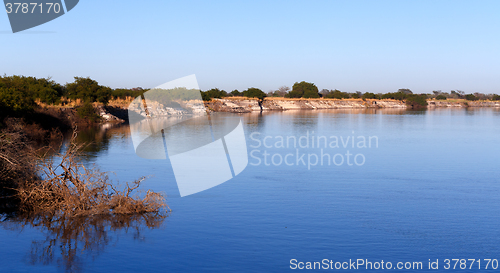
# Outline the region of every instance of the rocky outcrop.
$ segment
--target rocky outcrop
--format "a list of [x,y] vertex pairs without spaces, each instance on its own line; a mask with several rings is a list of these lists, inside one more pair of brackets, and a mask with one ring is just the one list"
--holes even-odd
[[[403,102],[394,100],[365,100],[367,101],[352,99],[345,100],[325,99],[265,99],[262,103],[262,110],[267,111],[278,110],[276,111],[295,110],[333,109],[353,109],[376,108],[406,108],[406,106]],[[261,111],[261,107],[259,105],[259,100],[255,99],[237,99],[226,98],[222,99],[214,99],[206,104],[209,110],[217,112],[229,112],[242,113],[256,111]]]
[[[405,102],[397,100],[372,100],[350,99],[284,99],[266,98],[262,103],[262,110],[267,111],[278,110],[276,111],[297,110],[332,109],[366,109],[371,108],[376,109],[380,108],[403,109],[407,108]],[[255,99],[229,98],[215,99],[209,102],[205,102],[205,106],[211,111],[218,112],[226,112],[243,113],[255,111],[261,111],[259,104],[259,100]],[[450,101],[428,100],[428,108],[439,107],[500,107],[500,102],[496,101]]]
[[108,122],[121,123],[125,122],[125,120],[118,117],[110,113],[106,107],[102,106],[98,106],[97,109],[96,109],[99,115],[103,120],[104,122]]
[[[373,100],[351,99],[285,99],[265,98],[260,104],[258,99],[244,98],[225,98],[221,99],[215,99],[203,103],[208,111],[217,112],[247,113],[257,111],[315,110],[316,109],[379,109],[383,108],[390,109],[407,109],[405,102],[397,100]],[[199,103],[188,105],[190,109],[189,113],[184,109],[179,109],[168,107],[155,103],[150,103],[147,108],[149,115],[158,117],[165,116],[182,116],[188,114],[200,114],[205,112],[203,105]],[[132,107],[129,109],[111,106],[98,108],[100,116],[106,121],[113,122],[123,122],[128,120],[128,110],[134,111],[145,118],[148,114],[140,107],[136,109]],[[450,101],[428,100],[428,108],[445,107],[500,107],[500,102],[496,101]]]
[[428,107],[481,107],[500,107],[500,102],[498,101],[455,101],[437,100],[433,100],[428,102]]

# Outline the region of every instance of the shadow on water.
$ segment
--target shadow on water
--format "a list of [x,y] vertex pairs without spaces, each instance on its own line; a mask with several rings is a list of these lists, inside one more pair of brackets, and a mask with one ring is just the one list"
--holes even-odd
[[[89,160],[98,156],[102,153],[107,151],[109,147],[111,139],[116,138],[121,138],[125,139],[129,137],[130,131],[128,125],[120,124],[109,124],[109,123],[101,125],[80,129],[74,143],[81,144],[87,144],[83,147],[82,152],[83,152],[81,156],[85,159]],[[66,136],[66,141],[69,141],[71,135]]]
[[142,232],[146,229],[152,229],[159,228],[163,223],[167,216],[155,213],[148,213],[150,214],[104,215],[89,217],[59,217],[52,215],[40,215],[27,217],[13,216],[4,216],[0,224],[3,228],[16,231],[28,228],[34,228],[40,230],[45,236],[45,240],[33,241],[31,245],[31,249],[27,251],[26,262],[32,265],[55,265],[67,272],[82,272],[84,268],[86,258],[94,258],[105,251],[106,246],[114,244],[118,241],[119,235],[125,233],[133,236],[134,240],[143,240]]

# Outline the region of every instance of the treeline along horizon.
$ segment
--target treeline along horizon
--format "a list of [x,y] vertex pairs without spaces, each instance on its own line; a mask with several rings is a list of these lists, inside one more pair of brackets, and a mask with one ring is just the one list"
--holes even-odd
[[[59,105],[66,103],[65,99],[74,100],[80,100],[84,102],[99,102],[106,105],[111,99],[125,99],[129,97],[134,98],[149,90],[140,87],[131,89],[121,88],[114,89],[101,85],[96,81],[88,77],[74,77],[74,82],[62,84],[56,82],[50,78],[39,78],[27,76],[5,76],[0,76],[0,111],[28,111],[34,109],[37,100],[43,103]],[[216,88],[205,91],[201,91],[202,99],[208,101],[214,98],[220,98],[236,96],[242,96],[262,100],[266,97],[309,98],[354,99],[391,99],[404,101],[433,99],[442,100],[450,99],[481,100],[500,100],[500,94],[465,93],[459,90],[452,90],[448,93],[438,90],[428,94],[415,94],[409,89],[404,88],[393,92],[384,93],[360,92],[347,93],[336,89],[332,90],[324,89],[320,91],[314,83],[302,81],[295,83],[292,87],[282,86],[277,90],[266,93],[258,88],[252,87],[241,92],[237,90],[229,92]]]

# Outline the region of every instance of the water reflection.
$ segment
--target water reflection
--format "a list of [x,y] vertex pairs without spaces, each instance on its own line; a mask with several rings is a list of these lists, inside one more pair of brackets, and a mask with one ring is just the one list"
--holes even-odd
[[[318,116],[325,118],[329,123],[335,122],[335,118],[347,117],[354,120],[361,118],[370,118],[370,122],[373,122],[375,116],[399,116],[410,115],[415,116],[432,115],[461,115],[464,113],[467,115],[473,115],[478,113],[496,115],[500,114],[500,109],[496,108],[480,108],[471,107],[467,108],[430,108],[422,110],[410,110],[402,108],[364,109],[339,109],[305,110],[273,111],[255,112],[239,115],[231,115],[236,117],[240,116],[244,118],[246,127],[253,131],[260,131],[266,127],[265,120],[269,121],[269,117],[278,123],[272,123],[271,126],[290,126],[300,128],[308,127],[312,132],[323,124],[318,123]],[[76,140],[77,143],[88,143],[84,150],[86,159],[90,159],[96,157],[101,153],[107,151],[109,145],[112,138],[128,139],[130,135],[130,126],[121,124],[105,124],[95,127],[87,128],[80,131]],[[195,125],[189,126],[190,122],[186,122],[181,125],[169,127],[167,131],[177,130],[176,137],[182,132],[189,129],[191,134],[196,126],[195,121],[190,121]],[[169,146],[177,147],[177,143]],[[214,126],[218,123],[214,121]]]
[[[82,155],[86,160],[96,157],[101,153],[108,150],[109,145],[112,138],[119,138],[126,139],[130,134],[130,130],[128,125],[118,124],[102,124],[104,125],[95,126],[82,129],[79,130],[76,139],[74,140],[76,144],[83,144],[85,145],[82,150]],[[67,142],[71,137],[70,133],[66,138]]]
[[27,217],[11,216],[5,217],[1,223],[4,228],[15,231],[27,228],[33,228],[38,229],[46,235],[44,240],[33,241],[26,260],[31,265],[56,265],[61,269],[67,272],[78,272],[83,271],[86,258],[94,258],[105,251],[106,246],[114,244],[118,241],[119,236],[124,233],[132,235],[134,240],[144,241],[142,233],[145,229],[152,229],[160,227],[163,223],[167,215],[155,213],[147,214],[111,215],[103,215],[91,217],[59,217],[52,215],[40,215]]

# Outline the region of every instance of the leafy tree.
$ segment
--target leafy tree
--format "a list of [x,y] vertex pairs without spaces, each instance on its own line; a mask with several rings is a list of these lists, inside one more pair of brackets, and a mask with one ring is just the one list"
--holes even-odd
[[400,91],[397,92],[393,93],[387,93],[382,95],[381,98],[384,99],[404,100],[405,100],[408,95],[407,93]]
[[342,91],[336,89],[330,92],[326,95],[326,98],[343,99],[350,98],[350,96],[349,94],[345,92],[340,92]]
[[500,100],[500,95],[496,94],[495,93],[492,97],[492,100],[496,101]]
[[320,96],[318,92],[318,88],[312,83],[308,83],[308,82],[303,81],[299,83],[297,81],[293,86],[291,91],[286,95],[286,97],[291,98],[319,98]]
[[147,88],[146,90],[140,87],[136,87],[138,88],[134,88],[128,89],[120,88],[112,90],[112,92],[111,96],[116,99],[120,98],[121,99],[125,99],[128,97],[135,98],[142,95],[145,92],[149,90]]
[[423,94],[410,94],[412,95],[408,95],[406,99],[406,105],[411,107],[412,109],[416,109],[423,108],[427,107],[428,103],[427,102],[427,95]]
[[465,99],[470,101],[474,101],[478,100],[478,96],[477,98],[474,94],[467,94],[466,96],[465,94]]
[[410,89],[404,88],[403,89],[399,89],[398,92],[400,92],[404,93],[408,95],[409,94],[413,94],[413,93]]
[[212,88],[212,89],[202,92],[201,91],[202,97],[202,99],[205,101],[209,101],[214,98],[218,98],[219,99],[227,96],[227,92],[223,90],[219,90],[218,88]]
[[71,83],[66,84],[66,96],[69,98],[74,100],[79,99],[90,102],[100,102],[106,105],[111,97],[112,92],[111,88],[104,86],[99,85],[97,81],[93,80],[88,77],[86,78],[78,77],[74,77],[75,81]]
[[367,92],[363,94],[362,97],[364,99],[378,99],[378,95],[370,92]]
[[251,98],[257,98],[262,101],[267,95],[261,90],[257,88],[248,88],[247,90],[243,91],[243,96]]
[[98,116],[91,102],[87,101],[86,101],[83,105],[78,108],[77,109],[77,113],[80,118],[92,121],[93,122],[95,122],[99,120],[100,118],[99,114]]
[[436,96],[436,100],[447,100],[447,97],[445,95],[441,94],[440,94]]
[[23,114],[32,111],[36,105],[34,100],[30,96],[26,96],[23,92],[11,87],[12,88],[0,88],[0,114],[15,113],[19,114]]
[[351,98],[356,99],[357,99],[361,98],[361,94],[360,96],[359,92],[354,93],[350,94]]
[[12,88],[26,97],[29,97],[34,100],[39,100],[42,102],[49,104],[56,104],[60,103],[60,99],[63,93],[63,87],[60,85],[49,79],[43,79],[45,78],[38,79],[34,77],[16,76],[6,76],[0,77],[0,89],[5,89]]
[[234,96],[242,96],[243,95],[241,91],[240,93],[236,88],[235,90],[231,91],[230,95],[231,94]]

